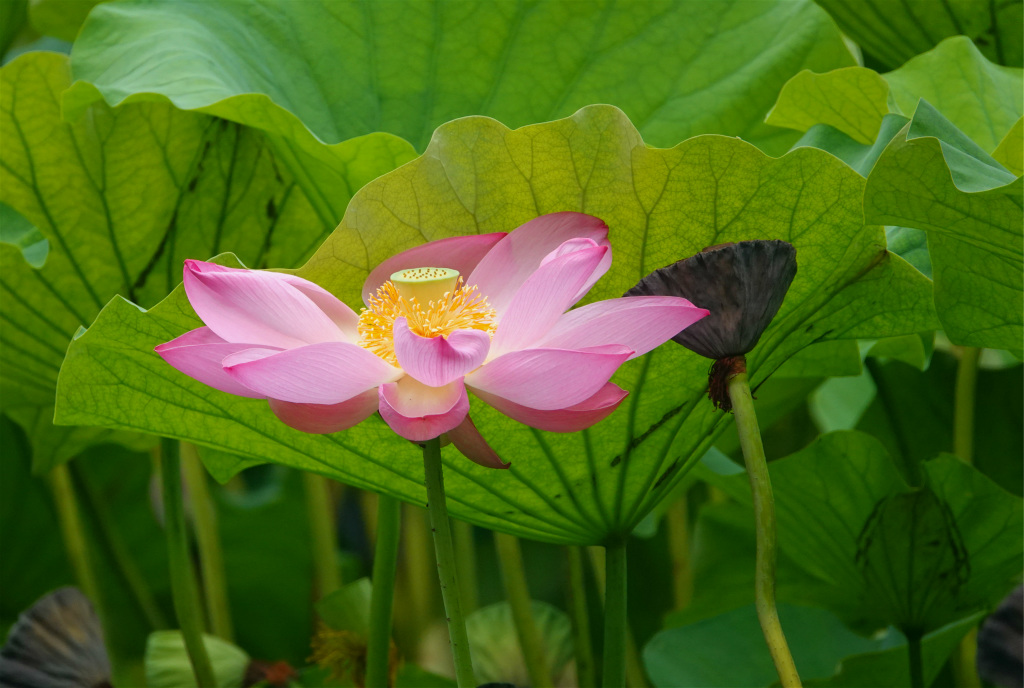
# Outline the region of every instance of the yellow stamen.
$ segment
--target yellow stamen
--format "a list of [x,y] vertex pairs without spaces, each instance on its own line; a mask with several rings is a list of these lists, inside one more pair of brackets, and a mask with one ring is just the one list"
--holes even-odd
[[476,286],[465,286],[459,276],[452,290],[446,291],[437,299],[428,301],[426,308],[422,307],[416,296],[406,299],[392,281],[385,282],[368,301],[370,307],[362,309],[359,320],[360,345],[393,365],[399,365],[394,350],[393,327],[397,317],[405,317],[412,332],[424,337],[448,336],[456,330],[475,329],[494,335],[496,312],[488,303],[486,298],[478,293]]

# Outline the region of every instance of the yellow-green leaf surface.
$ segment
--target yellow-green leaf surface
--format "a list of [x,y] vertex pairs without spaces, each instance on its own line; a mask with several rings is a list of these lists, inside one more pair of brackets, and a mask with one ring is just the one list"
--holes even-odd
[[821,74],[803,71],[785,84],[774,107],[766,120],[769,124],[805,131],[815,124],[828,124],[863,144],[875,141],[884,116],[889,113],[909,115],[914,112],[920,99],[926,100],[962,131],[987,151],[992,151],[1010,128],[1024,113],[1024,70],[995,65],[983,56],[971,41],[962,37],[949,38],[932,50],[911,60],[897,70],[881,75],[864,67],[849,67]]
[[889,68],[895,68],[917,55],[930,49],[947,37],[965,35],[974,41],[988,58],[1000,64],[1022,67],[1022,0],[815,0],[833,16],[840,28],[873,57]]
[[[57,374],[70,338],[78,329],[91,323],[98,310],[117,293],[146,306],[158,302],[179,282],[183,258],[202,256],[202,258],[230,247],[253,265],[297,265],[306,259],[335,224],[320,222],[297,182],[278,163],[266,144],[264,135],[202,114],[181,112],[164,103],[142,103],[113,109],[98,102],[70,124],[61,119],[60,94],[71,84],[67,56],[42,52],[28,53],[2,68],[0,199],[9,209],[4,218],[21,216],[30,227],[33,225],[47,242],[42,251],[24,245],[36,230],[0,237],[1,388],[3,407],[31,433],[38,466],[46,466],[70,457],[97,435],[95,431],[55,430],[45,419],[52,407]],[[366,139],[338,146],[366,169],[350,176],[351,187],[394,167],[399,160],[379,153],[387,150],[391,136],[382,147],[362,146]],[[340,187],[335,191],[338,204],[343,206],[349,189]]]
[[855,64],[832,20],[810,0],[646,0],[642,2],[555,0],[490,1],[399,0],[364,2],[353,0],[160,1],[107,4],[93,11],[73,49],[75,85],[64,100],[69,113],[102,96],[109,104],[165,97],[181,109],[207,112],[299,142],[307,128],[323,142],[334,143],[379,130],[400,136],[422,150],[436,126],[459,116],[488,115],[514,127],[566,116],[591,103],[610,103],[624,110],[650,144],[667,146],[693,135],[708,133],[738,135],[778,155],[796,139],[792,133],[765,125],[762,120],[785,80],[802,69],[821,71]]
[[868,222],[917,228],[927,232],[934,279],[936,311],[950,340],[961,345],[1020,350],[1024,336],[1024,228],[1022,181],[1004,168],[924,103],[912,121],[890,142],[869,175],[863,204]]
[[[368,184],[356,194],[341,225],[298,274],[326,286],[351,305],[358,305],[363,278],[380,260],[408,247],[447,236],[509,230],[543,213],[572,210],[590,213],[608,221],[614,254],[612,270],[593,288],[589,300],[617,297],[649,271],[716,243],[753,238],[790,240],[797,248],[799,271],[780,312],[748,359],[755,386],[801,348],[818,341],[897,335],[935,328],[928,280],[885,249],[882,228],[863,226],[861,203],[864,179],[837,159],[816,149],[801,149],[776,160],[741,140],[717,136],[696,137],[667,150],[648,148],[619,109],[593,105],[570,118],[511,131],[489,118],[463,118],[439,128],[424,156]],[[449,507],[454,516],[501,531],[556,542],[594,543],[629,530],[675,484],[728,421],[704,399],[708,361],[672,343],[624,366],[614,379],[632,394],[618,411],[588,432],[564,435],[535,431],[511,422],[482,404],[474,403],[472,414],[482,432],[513,465],[505,472],[481,468],[447,447],[444,452]],[[398,438],[376,416],[349,431],[324,436],[302,434],[275,420],[265,402],[228,396],[181,375],[153,353],[153,347],[199,325],[181,289],[147,312],[116,298],[71,346],[59,380],[58,421],[156,432],[238,454],[292,465],[419,504],[425,499],[419,447]]]
[[1000,163],[1016,176],[1024,175],[1024,118],[1020,118],[1013,126],[993,153],[993,158]]

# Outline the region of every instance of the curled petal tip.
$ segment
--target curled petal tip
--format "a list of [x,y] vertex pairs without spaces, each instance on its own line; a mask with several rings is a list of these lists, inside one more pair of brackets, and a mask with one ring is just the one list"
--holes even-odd
[[511,466],[511,462],[504,462],[495,451],[482,436],[468,414],[459,425],[447,433],[448,438],[464,456],[484,467],[496,469],[506,469]]

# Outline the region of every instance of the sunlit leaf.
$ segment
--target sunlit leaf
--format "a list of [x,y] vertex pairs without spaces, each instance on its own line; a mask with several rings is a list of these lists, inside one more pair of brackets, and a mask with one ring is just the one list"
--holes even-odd
[[255,2],[130,2],[97,8],[74,47],[75,85],[64,102],[71,113],[100,96],[112,104],[164,96],[181,109],[203,111],[259,128],[301,145],[306,126],[321,142],[334,143],[376,131],[395,133],[422,150],[436,126],[457,117],[476,114],[492,116],[512,127],[563,117],[590,103],[610,103],[624,109],[650,144],[666,146],[703,132],[739,135],[778,155],[796,138],[761,121],[785,80],[803,68],[821,71],[854,64],[831,19],[810,0],[720,0],[693,3],[661,0],[636,3],[555,1],[549,2],[425,2],[409,0],[382,3],[262,0]]
[[822,74],[802,72],[785,84],[767,120],[770,124],[805,131],[815,124],[827,124],[846,134],[859,143],[868,144],[876,140],[884,115],[891,113],[909,116],[916,110],[919,99],[925,99],[962,131],[987,151],[993,150],[1008,130],[1024,113],[1024,74],[1020,68],[1002,67],[987,60],[967,38],[959,37],[946,40],[934,49],[911,60],[900,68],[880,76],[873,70],[861,67],[849,67]]
[[1022,183],[924,102],[910,123],[890,142],[869,175],[864,201],[867,222],[918,228],[926,231],[934,278],[936,307],[946,333],[955,344],[1018,350],[1024,337],[1024,284],[1021,277],[1024,260],[1024,226],[1022,210]]
[[[831,155],[805,148],[775,160],[740,140],[715,136],[696,137],[668,150],[648,149],[620,110],[596,105],[568,119],[511,131],[489,118],[464,118],[440,128],[424,156],[367,185],[355,196],[340,227],[298,274],[321,283],[350,304],[359,304],[361,284],[370,268],[389,255],[425,240],[466,233],[509,230],[542,213],[576,209],[602,217],[611,226],[614,265],[588,298],[617,297],[649,271],[714,243],[749,238],[783,238],[796,245],[800,269],[780,312],[748,359],[755,386],[804,345],[826,340],[886,336],[933,329],[929,282],[906,263],[884,250],[881,228],[862,225],[862,178]],[[509,421],[481,404],[472,411],[478,425],[512,464],[510,471],[487,470],[446,449],[446,483],[454,516],[499,530],[557,542],[592,543],[632,527],[681,477],[688,462],[701,455],[728,419],[704,400],[708,362],[678,346],[668,345],[623,367],[615,379],[633,394],[619,411],[587,433],[564,435],[536,432]],[[259,457],[319,472],[347,483],[423,503],[422,465],[418,447],[397,438],[379,419],[370,419],[353,430],[326,436],[307,435],[287,428],[272,416],[264,402],[231,397],[180,375],[153,353],[153,347],[199,324],[181,291],[145,313],[122,299],[112,300],[95,325],[73,343],[60,380],[60,422],[99,424],[176,436],[244,456]]]
[[[112,109],[98,102],[70,125],[61,119],[60,94],[70,83],[67,57],[50,53],[29,53],[0,69],[3,96],[0,131],[5,146],[0,175],[4,230],[0,237],[0,310],[3,371],[0,382],[4,407],[32,433],[38,471],[67,459],[92,442],[116,437],[98,430],[55,430],[50,423],[57,373],[68,343],[79,327],[87,326],[109,298],[119,293],[145,306],[157,302],[180,282],[183,258],[215,254],[228,245],[252,265],[294,266],[307,258],[341,215],[322,223],[298,184],[277,161],[261,133],[203,115],[178,111],[166,104],[144,103]],[[334,203],[343,208],[353,187],[403,161],[387,154],[389,142],[368,138],[332,147],[353,160],[336,175],[349,176],[349,185],[336,188]]]
[[1024,173],[1024,118],[1020,118],[1005,136],[992,154],[994,158],[1015,175],[1020,176]]

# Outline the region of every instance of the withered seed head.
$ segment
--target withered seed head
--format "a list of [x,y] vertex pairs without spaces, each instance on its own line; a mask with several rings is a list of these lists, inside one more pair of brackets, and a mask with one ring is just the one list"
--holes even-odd
[[795,247],[787,242],[779,240],[751,240],[708,247],[698,254],[652,272],[627,292],[625,296],[666,295],[685,297],[695,305],[709,310],[710,314],[676,335],[673,340],[699,354],[716,360],[745,354],[752,350],[780,307],[797,270]]

